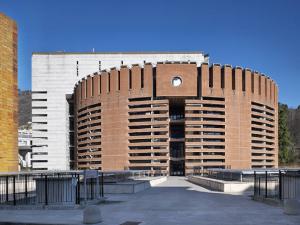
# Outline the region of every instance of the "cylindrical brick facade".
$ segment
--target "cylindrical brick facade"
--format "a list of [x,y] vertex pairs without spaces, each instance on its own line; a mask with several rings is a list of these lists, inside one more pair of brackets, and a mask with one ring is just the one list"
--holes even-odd
[[103,71],[89,76],[78,83],[74,89],[75,109],[75,141],[77,165],[78,169],[92,168],[106,170],[149,170],[155,172],[165,172],[171,175],[181,175],[202,172],[210,168],[228,168],[235,169],[258,168],[273,168],[278,166],[277,101],[278,88],[274,81],[260,73],[238,67],[203,64],[199,67],[194,63],[165,62],[159,63],[155,66],[149,63],[142,66],[134,65],[130,68],[124,66],[119,69],[113,68],[109,71]]
[[17,27],[15,22],[0,12],[0,172],[9,172],[18,170],[18,163],[17,159],[18,153],[18,94],[17,71]]

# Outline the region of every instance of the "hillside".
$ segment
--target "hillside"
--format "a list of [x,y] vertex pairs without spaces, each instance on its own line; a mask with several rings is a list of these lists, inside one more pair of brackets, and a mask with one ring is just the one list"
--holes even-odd
[[298,162],[300,162],[300,106],[296,109],[289,109],[288,124],[291,134],[295,143],[295,145],[298,157]]

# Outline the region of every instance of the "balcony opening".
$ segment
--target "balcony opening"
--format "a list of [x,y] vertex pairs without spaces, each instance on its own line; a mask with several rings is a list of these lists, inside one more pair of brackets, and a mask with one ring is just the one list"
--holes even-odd
[[170,127],[170,163],[169,167],[171,176],[184,176],[185,174],[185,119],[184,121],[185,115],[185,103],[184,99],[176,98],[169,99]]

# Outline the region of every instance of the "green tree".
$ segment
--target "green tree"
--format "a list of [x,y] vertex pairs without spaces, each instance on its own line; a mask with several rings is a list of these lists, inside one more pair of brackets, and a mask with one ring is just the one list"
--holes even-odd
[[288,105],[279,103],[279,114],[278,119],[279,119],[278,123],[279,123],[278,129],[279,139],[279,162],[285,164],[286,164],[290,163],[294,161],[294,145],[288,126]]

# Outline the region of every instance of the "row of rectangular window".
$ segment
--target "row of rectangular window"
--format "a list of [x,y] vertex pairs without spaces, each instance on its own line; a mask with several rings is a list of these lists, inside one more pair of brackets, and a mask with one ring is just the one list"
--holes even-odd
[[[209,87],[212,88],[214,87],[213,76],[213,67],[210,67],[209,72]],[[245,92],[246,90],[246,75],[245,70],[243,70],[242,75],[242,91]],[[221,88],[224,89],[225,87],[225,75],[224,66],[221,70]],[[232,90],[236,90],[236,77],[235,70],[232,70]],[[253,94],[254,92],[254,73],[252,73],[251,76],[251,90]],[[259,90],[259,95],[261,95],[261,76],[259,76],[259,86],[258,84]],[[265,77],[265,96],[267,96],[267,77]],[[270,86],[270,97],[272,94],[272,86]]]
[[[213,76],[213,68],[211,67],[209,71],[209,87],[212,88],[214,87]],[[245,69],[242,74],[242,91],[245,92],[246,90],[246,80]],[[221,71],[221,88],[224,89],[225,87],[225,77],[224,68],[222,68]],[[235,70],[233,70],[232,73],[232,90],[236,90],[236,77]],[[129,78],[128,76],[129,84],[129,90],[133,89],[132,88],[132,72],[133,71],[129,70]],[[142,67],[141,72],[141,88],[144,88],[144,70]],[[252,72],[251,77],[251,90],[253,94],[254,92],[254,75]],[[109,93],[111,89],[110,73],[108,75],[107,85],[107,89]],[[120,91],[120,71],[118,71],[118,75],[117,90]],[[94,77],[92,77],[91,97],[94,93]],[[102,90],[101,89],[101,75],[99,78],[99,93],[97,94],[101,94]],[[259,76],[259,86],[258,84],[259,89],[259,93],[261,96],[261,76]],[[267,96],[267,78],[265,78],[265,96]],[[85,82],[85,96],[86,98],[88,94],[87,91],[87,82]],[[270,88],[270,96],[272,96],[272,85]],[[82,93],[81,94],[81,98],[83,98]]]
[[[110,92],[111,90],[111,75],[112,74],[108,73],[107,86],[107,92]],[[129,70],[128,81],[129,79],[129,90],[133,89],[132,88],[132,72],[133,71]],[[117,78],[117,89],[119,92],[121,88],[120,79],[120,71],[118,71]],[[142,67],[141,72],[141,89],[145,88],[144,87],[144,70]],[[91,92],[91,96],[94,96],[94,82],[95,77],[92,77]],[[98,82],[99,87],[98,94],[100,94],[102,93],[101,86],[101,75],[100,75],[98,80],[99,84]],[[88,83],[86,79],[85,82],[85,99],[88,95],[88,87],[87,89]],[[81,89],[81,99],[83,99],[83,92]]]

